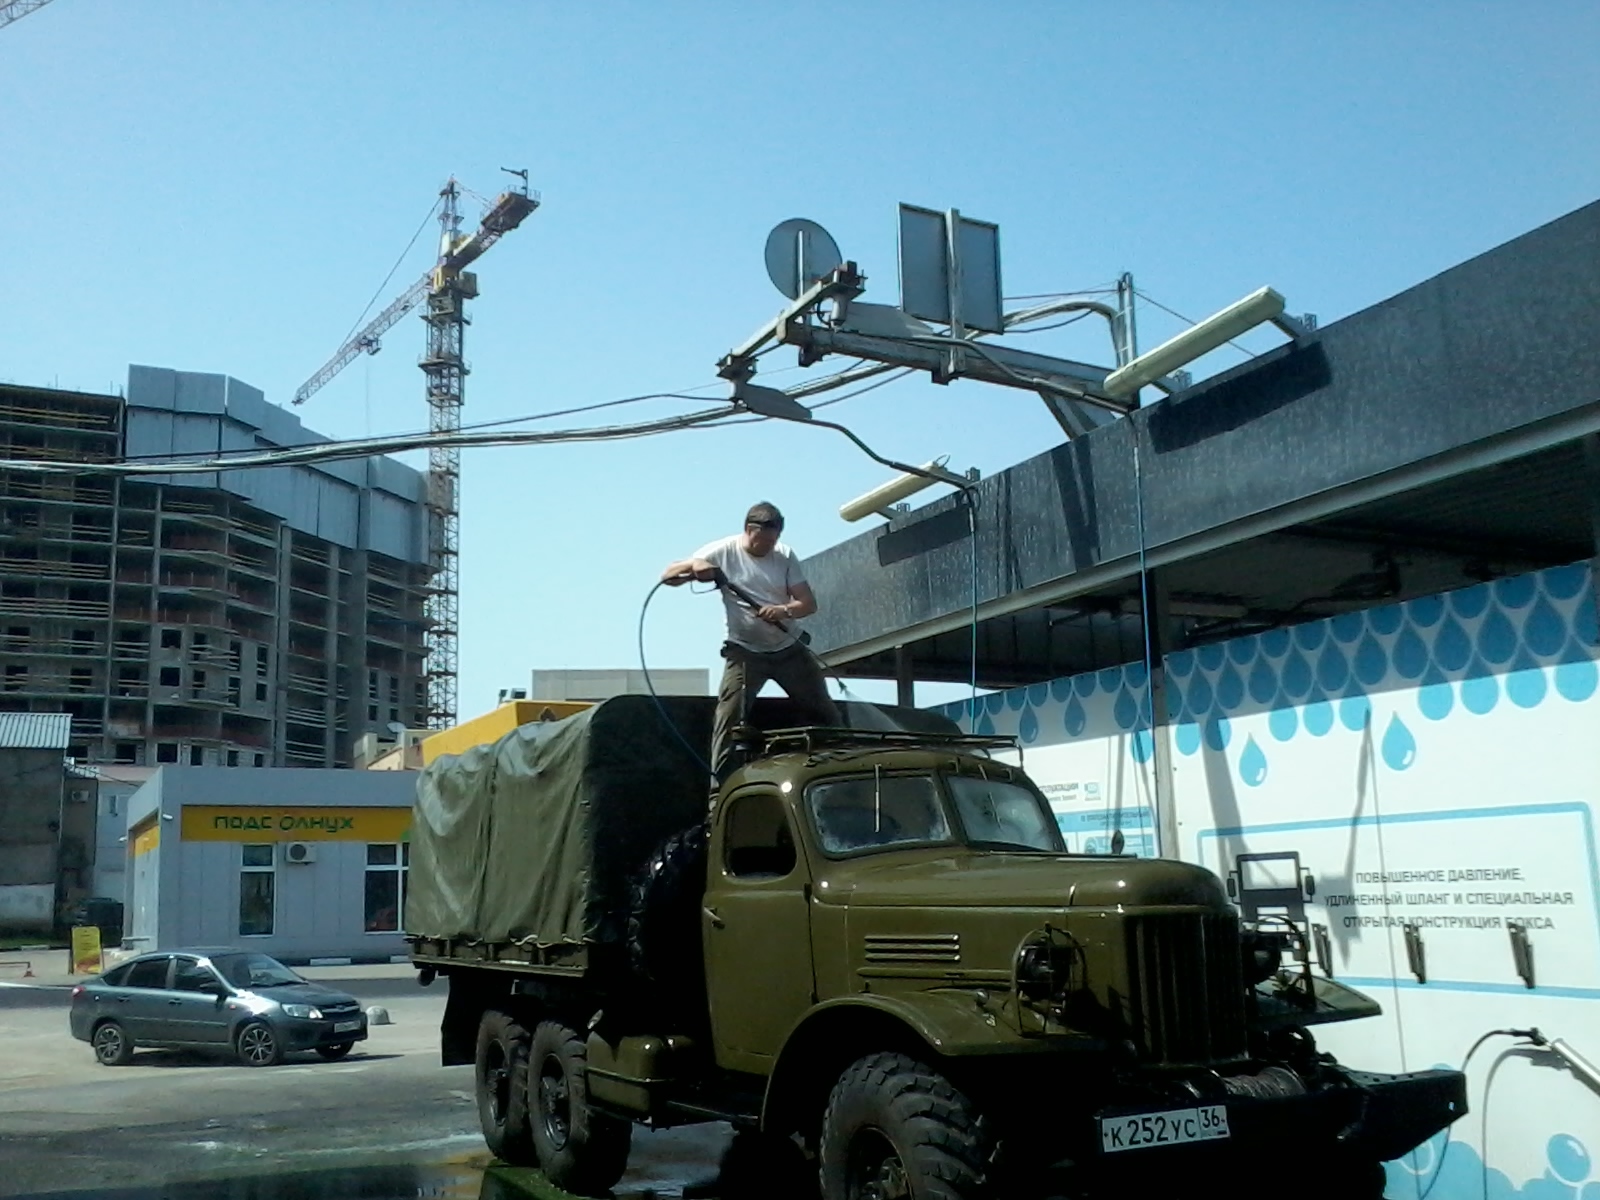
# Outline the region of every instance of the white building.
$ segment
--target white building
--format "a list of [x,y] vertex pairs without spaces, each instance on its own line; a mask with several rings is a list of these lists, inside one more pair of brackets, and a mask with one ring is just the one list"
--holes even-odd
[[195,945],[236,945],[257,949],[291,964],[323,959],[385,961],[406,952],[402,928],[415,776],[408,772],[166,767],[160,770],[127,801],[128,906],[124,939],[139,950]]

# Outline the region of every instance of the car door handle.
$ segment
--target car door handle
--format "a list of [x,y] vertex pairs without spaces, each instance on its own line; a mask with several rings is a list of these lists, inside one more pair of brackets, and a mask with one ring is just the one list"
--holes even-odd
[[718,929],[725,928],[726,922],[714,907],[707,906],[703,908],[704,914],[709,920],[713,927]]
[[169,999],[168,1004],[172,1006],[177,1006],[182,1004],[184,1002],[180,999]]

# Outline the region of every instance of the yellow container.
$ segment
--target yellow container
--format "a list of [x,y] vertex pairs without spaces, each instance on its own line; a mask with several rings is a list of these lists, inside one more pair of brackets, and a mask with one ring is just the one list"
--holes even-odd
[[593,706],[590,702],[518,700],[503,704],[490,712],[429,736],[421,742],[421,753],[424,765],[430,764],[438,757],[463,753],[474,746],[493,743],[521,725],[544,721],[560,720]]

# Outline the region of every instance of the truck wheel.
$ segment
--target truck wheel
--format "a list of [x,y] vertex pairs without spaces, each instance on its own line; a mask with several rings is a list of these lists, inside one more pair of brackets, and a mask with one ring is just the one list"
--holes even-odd
[[607,1194],[626,1169],[630,1149],[631,1123],[594,1110],[588,1103],[586,1046],[578,1032],[558,1021],[544,1021],[534,1031],[528,1062],[531,1131],[539,1165],[551,1183],[571,1193],[593,1196]]
[[529,1033],[509,1015],[497,1010],[489,1010],[481,1017],[475,1055],[475,1089],[481,1129],[488,1148],[497,1157],[513,1165],[532,1166],[537,1162],[528,1107],[528,1075]]
[[696,824],[667,839],[647,861],[631,888],[627,934],[631,967],[643,980],[656,986],[658,999],[678,999],[684,1011],[704,1010],[703,956],[700,933],[700,912],[705,889],[708,833],[705,824]]
[[902,1054],[881,1053],[858,1060],[845,1071],[834,1088],[825,1113],[821,1141],[821,1175],[823,1200],[977,1200],[988,1195],[989,1138],[973,1102],[930,1068]]

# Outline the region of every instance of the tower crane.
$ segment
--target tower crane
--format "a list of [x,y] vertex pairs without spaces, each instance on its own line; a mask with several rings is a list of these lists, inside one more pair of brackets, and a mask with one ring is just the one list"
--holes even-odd
[[0,3],[0,28],[16,20],[33,12],[47,4],[50,0],[6,0]]
[[[446,434],[460,431],[465,376],[470,372],[462,353],[466,301],[479,295],[475,273],[465,270],[506,233],[514,229],[539,206],[540,198],[529,190],[527,170],[507,172],[521,179],[521,185],[500,194],[488,207],[475,231],[464,236],[459,212],[460,186],[452,177],[440,191],[440,247],[436,264],[347,342],[295,392],[293,403],[300,406],[361,353],[377,353],[383,333],[425,300],[426,350],[418,364],[425,375],[431,434]],[[424,604],[427,698],[423,719],[430,728],[443,728],[454,723],[457,713],[459,505],[460,449],[453,446],[430,446],[427,478],[428,556],[431,577]]]

